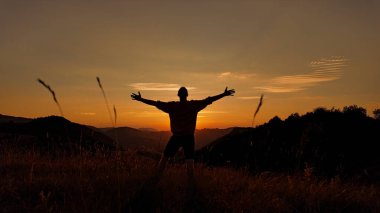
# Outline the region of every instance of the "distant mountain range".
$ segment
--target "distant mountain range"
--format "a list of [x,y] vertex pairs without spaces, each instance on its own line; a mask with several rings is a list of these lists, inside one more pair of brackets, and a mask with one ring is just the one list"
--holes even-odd
[[[119,127],[117,128],[101,128],[100,130],[108,136],[112,138],[119,143],[122,147],[126,148],[137,147],[143,147],[152,148],[159,151],[163,150],[171,135],[171,132],[167,131],[154,131],[151,129],[146,130],[136,129],[128,127]],[[233,128],[228,128],[226,129],[201,129],[195,131],[195,149],[201,148],[207,145],[217,139],[231,132]]]
[[17,117],[5,115],[0,114],[0,123],[26,123],[32,120],[32,119],[29,118]]
[[[171,135],[170,131],[157,131],[150,128],[136,129],[128,127],[106,128],[98,128],[79,124],[71,122],[61,117],[53,116],[33,119],[3,115],[0,114],[0,143],[5,141],[19,147],[27,148],[52,149],[76,150],[83,149],[94,149],[93,144],[100,145],[108,149],[115,148],[118,144],[123,148],[146,148],[158,151],[162,151]],[[232,127],[227,129],[202,129],[195,132],[196,143],[195,147],[198,149],[227,134],[232,131]]]
[[111,138],[93,128],[71,122],[62,117],[54,116],[32,119],[31,119],[0,115],[0,144],[19,149],[29,150],[32,149],[44,152],[57,153],[63,153],[74,154],[83,151],[89,151],[94,152],[103,150],[108,151],[113,150],[116,148]]

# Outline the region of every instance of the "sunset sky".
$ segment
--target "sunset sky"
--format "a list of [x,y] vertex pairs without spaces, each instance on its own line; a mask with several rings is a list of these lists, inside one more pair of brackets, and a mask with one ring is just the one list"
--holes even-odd
[[189,99],[200,99],[223,92],[226,86],[236,89],[236,95],[214,103],[199,114],[197,128],[221,128],[233,126],[250,126],[260,93],[265,95],[263,106],[257,117],[257,124],[266,122],[275,115],[285,118],[295,112],[302,114],[321,106],[329,108],[355,104],[367,108],[370,116],[374,108],[380,108],[380,1],[274,1],[268,0],[242,1],[77,1],[30,1],[0,0],[0,114],[36,118],[60,113],[48,91],[37,82],[37,78],[41,78],[55,90],[65,117],[74,122],[102,127],[111,125],[106,106],[96,80],[96,76],[100,77],[111,107],[115,104],[118,115],[118,126],[147,127],[165,130],[169,128],[169,117],[155,108],[131,100],[130,93],[140,91],[144,98],[163,101],[178,100],[177,91],[180,86],[189,87]]

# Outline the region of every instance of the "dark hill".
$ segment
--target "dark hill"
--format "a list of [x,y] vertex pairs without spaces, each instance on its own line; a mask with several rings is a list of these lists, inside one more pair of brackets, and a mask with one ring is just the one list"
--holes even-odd
[[302,172],[307,171],[322,176],[349,175],[370,175],[374,173],[379,173],[380,165],[380,121],[367,116],[365,109],[355,106],[345,107],[342,111],[334,109],[330,110],[319,108],[314,111],[301,116],[297,114],[293,114],[283,121],[276,116],[267,123],[256,128],[238,128],[202,149],[197,153],[203,161],[211,165],[229,165],[241,168],[247,168],[252,172],[272,171],[291,172]]
[[111,150],[115,149],[112,139],[90,127],[71,122],[62,117],[54,116],[50,116],[48,117],[38,118],[22,123],[0,123],[0,142],[7,146],[11,146],[15,148],[27,150],[32,149],[51,153],[60,152],[71,154],[78,153],[81,151],[89,151],[94,152],[98,150]]
[[[116,128],[105,128],[101,129],[105,134],[114,139],[116,138],[120,145],[125,148],[141,148],[141,147],[154,149],[160,151],[162,151],[164,148],[171,135],[170,131],[152,131],[149,129],[148,131],[140,129],[136,129],[128,127],[120,127]],[[195,142],[195,148],[198,149],[207,145],[213,141],[231,132],[232,128],[226,129],[204,129],[196,130],[195,135],[196,144]]]
[[208,145],[212,142],[226,135],[231,132],[234,128],[228,128],[226,129],[197,129],[195,133],[195,139],[196,141],[195,148],[198,149],[202,148]]
[[165,141],[169,136],[169,132],[151,131],[145,131],[128,127],[118,127],[116,128],[105,128],[101,129],[106,135],[114,139],[116,138],[118,143],[124,148],[146,148],[158,150],[162,150],[162,145],[163,147]]
[[17,117],[5,115],[0,114],[0,123],[26,123],[31,121],[33,119],[21,117]]

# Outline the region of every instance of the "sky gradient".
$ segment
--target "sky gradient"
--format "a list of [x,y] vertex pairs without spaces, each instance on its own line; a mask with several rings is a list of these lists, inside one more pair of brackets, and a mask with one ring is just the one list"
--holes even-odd
[[180,86],[189,87],[189,99],[200,99],[223,92],[226,86],[236,89],[236,95],[214,103],[199,114],[197,128],[221,128],[233,126],[250,126],[261,93],[265,94],[264,103],[257,117],[257,124],[266,122],[275,115],[285,118],[294,111],[302,114],[320,106],[340,108],[347,105],[355,104],[367,108],[370,116],[374,108],[380,108],[380,56],[379,52],[380,42],[380,1],[186,1],[0,1],[0,114],[35,118],[54,114],[59,115],[59,111],[49,93],[36,80],[40,78],[50,85],[56,93],[65,117],[74,122],[102,127],[111,125],[106,106],[96,80],[99,75],[111,107],[115,104],[118,115],[117,126],[147,127],[165,130],[169,128],[168,116],[154,108],[131,100],[130,93],[140,91],[144,98],[163,101],[178,100],[177,91]]

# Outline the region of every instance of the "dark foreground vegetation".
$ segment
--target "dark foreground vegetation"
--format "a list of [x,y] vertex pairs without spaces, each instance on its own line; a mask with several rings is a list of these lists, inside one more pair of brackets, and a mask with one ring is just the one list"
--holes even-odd
[[364,108],[354,105],[345,107],[341,110],[335,109],[318,108],[304,115],[294,114],[283,120],[276,116],[267,123],[253,129],[249,128],[235,128],[233,132],[215,141],[198,152],[198,156],[209,165],[227,165],[239,168],[246,168],[254,174],[266,171],[279,172],[290,174],[297,173],[307,170],[314,175],[324,178],[333,178],[337,176],[344,178],[358,178],[368,181],[380,181],[380,111],[374,111],[375,118],[368,116]]
[[369,117],[363,107],[349,106],[341,110],[320,108],[304,115],[293,114],[283,121],[277,116],[265,124],[254,128],[235,128],[228,132],[215,131],[211,134],[207,133],[213,137],[222,133],[226,134],[197,152],[197,164],[195,170],[195,181],[188,180],[182,159],[179,155],[170,165],[161,180],[153,182],[151,177],[161,154],[153,147],[120,149],[120,143],[129,144],[128,137],[120,141],[116,140],[118,132],[107,136],[95,128],[76,124],[56,116],[30,120],[21,118],[4,117],[7,121],[0,123],[0,212],[208,212],[380,212],[380,110],[375,113],[375,118]]
[[[142,154],[137,150],[130,150],[119,154],[115,153],[106,156],[99,153],[95,155],[83,153],[79,155],[57,159],[31,152],[21,153],[14,150],[2,150],[0,161],[0,212],[159,212],[380,212],[380,186],[373,184],[365,184],[347,180],[342,181],[339,177],[321,180],[307,174],[289,175],[267,172],[250,176],[243,170],[237,170],[225,168],[210,168],[198,163],[195,170],[195,183],[191,185],[187,182],[185,168],[180,164],[173,163],[168,169],[162,179],[154,186],[143,190],[144,183],[149,179],[157,160]],[[141,201],[135,198],[144,190],[145,195]]]

